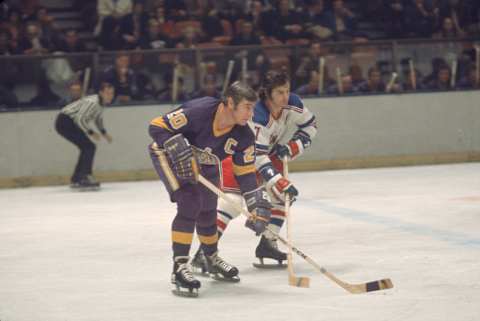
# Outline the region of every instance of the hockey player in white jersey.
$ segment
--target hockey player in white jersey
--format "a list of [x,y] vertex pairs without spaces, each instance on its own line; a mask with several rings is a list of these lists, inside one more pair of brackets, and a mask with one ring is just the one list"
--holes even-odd
[[[269,71],[266,76],[259,93],[260,99],[256,104],[252,123],[250,125],[254,129],[256,137],[256,160],[255,164],[258,178],[264,185],[272,200],[273,207],[269,227],[274,232],[279,233],[285,218],[284,206],[285,194],[289,194],[292,201],[298,195],[298,191],[292,183],[282,175],[283,169],[281,161],[286,155],[290,161],[302,154],[310,145],[317,131],[315,117],[304,105],[299,96],[290,92],[289,76],[285,72]],[[253,264],[257,267],[262,268],[285,267],[286,254],[278,249],[277,241],[274,235],[267,230],[262,235],[255,252],[256,257],[260,260],[260,264]],[[233,165],[230,157],[222,161],[222,188],[233,201],[243,202],[238,185],[233,174]],[[217,228],[219,237],[223,234],[229,222],[240,214],[232,205],[220,198],[217,209]],[[206,270],[205,262],[201,251],[199,250],[192,261],[192,266],[196,269]],[[276,260],[277,264],[264,264],[264,258]]]

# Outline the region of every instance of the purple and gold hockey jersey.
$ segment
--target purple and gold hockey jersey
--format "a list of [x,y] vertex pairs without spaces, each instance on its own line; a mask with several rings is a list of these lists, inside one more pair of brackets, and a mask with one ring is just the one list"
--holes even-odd
[[220,175],[219,168],[219,163],[231,154],[233,161],[233,171],[243,193],[253,190],[257,187],[255,172],[255,135],[248,125],[244,126],[236,125],[223,130],[218,130],[217,110],[221,101],[210,96],[188,101],[171,112],[152,120],[149,127],[149,133],[154,141],[150,147],[154,150],[161,151],[166,140],[176,134],[181,133],[198,152],[202,175],[211,178],[216,178]]

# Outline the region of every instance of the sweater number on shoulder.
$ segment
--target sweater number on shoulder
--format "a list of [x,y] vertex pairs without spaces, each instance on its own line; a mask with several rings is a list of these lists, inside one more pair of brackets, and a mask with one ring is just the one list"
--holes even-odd
[[183,114],[183,109],[180,109],[175,111],[168,114],[167,113],[167,117],[172,128],[176,130],[184,126],[188,123],[188,121],[184,113]]

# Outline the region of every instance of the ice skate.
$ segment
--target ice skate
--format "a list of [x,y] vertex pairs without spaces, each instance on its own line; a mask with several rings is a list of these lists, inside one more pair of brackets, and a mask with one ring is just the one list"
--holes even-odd
[[206,274],[208,273],[208,264],[202,249],[199,246],[199,248],[195,254],[190,264],[191,264],[193,272],[197,273]]
[[[253,263],[253,266],[257,268],[270,269],[284,269],[287,265],[282,263],[287,259],[286,253],[279,251],[276,240],[270,240],[263,236],[262,236],[259,244],[256,249],[255,253],[257,258],[259,259],[260,263]],[[265,258],[276,260],[278,264],[264,263]]]
[[171,281],[175,286],[172,292],[174,295],[186,297],[198,297],[198,290],[201,286],[200,281],[196,280],[189,269],[188,261],[190,257],[183,256],[175,257],[174,262],[173,273],[172,271]]
[[88,175],[84,177],[78,182],[78,184],[76,188],[74,188],[75,190],[84,191],[98,191],[100,188],[100,183],[93,178],[93,176],[89,175]]
[[210,256],[205,255],[206,260],[208,264],[208,271],[211,277],[216,280],[220,281],[231,282],[235,283],[240,281],[238,274],[239,272],[237,268],[223,260],[222,258],[218,256],[218,252],[216,252]]

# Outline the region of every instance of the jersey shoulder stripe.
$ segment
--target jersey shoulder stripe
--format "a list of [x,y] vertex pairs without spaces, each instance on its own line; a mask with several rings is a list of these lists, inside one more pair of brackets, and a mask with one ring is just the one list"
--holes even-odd
[[261,125],[265,127],[268,125],[270,118],[270,113],[268,109],[263,102],[264,101],[258,101],[255,106],[254,111],[253,122]]
[[303,110],[304,106],[302,101],[300,97],[297,95],[293,93],[291,93],[289,97],[288,104],[289,106],[298,108]]

